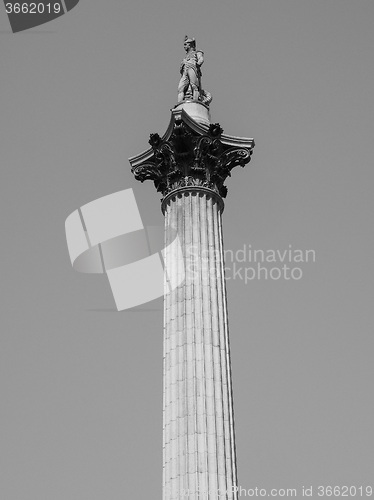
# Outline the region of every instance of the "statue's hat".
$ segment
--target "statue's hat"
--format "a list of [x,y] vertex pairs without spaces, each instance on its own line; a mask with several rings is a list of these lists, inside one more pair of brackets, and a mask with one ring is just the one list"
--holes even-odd
[[186,34],[184,41],[184,42],[193,43],[194,45],[195,41],[195,38],[189,38]]

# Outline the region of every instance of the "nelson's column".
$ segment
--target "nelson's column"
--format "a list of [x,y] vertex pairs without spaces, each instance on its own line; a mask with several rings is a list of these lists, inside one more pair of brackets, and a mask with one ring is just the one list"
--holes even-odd
[[[165,252],[164,336],[163,389],[163,500],[186,499],[237,499],[237,481],[231,373],[221,216],[227,191],[224,182],[235,166],[249,163],[254,145],[253,139],[226,135],[218,123],[211,124],[209,108],[212,96],[201,87],[201,66],[204,60],[204,53],[196,48],[195,40],[185,36],[184,47],[186,54],[180,69],[181,77],[178,88],[178,103],[172,110],[170,123],[164,137],[154,134],[150,136],[150,149],[129,160],[136,180],[152,180],[157,190],[162,195],[161,209],[165,217],[165,248],[173,248],[173,243],[178,240],[178,249]],[[175,282],[180,284],[176,287],[170,286]]]

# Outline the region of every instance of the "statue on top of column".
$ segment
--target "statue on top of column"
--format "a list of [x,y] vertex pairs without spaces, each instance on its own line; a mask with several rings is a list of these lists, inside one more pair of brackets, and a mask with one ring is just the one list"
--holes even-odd
[[204,61],[204,52],[196,49],[196,40],[185,35],[184,48],[186,52],[186,55],[181,64],[180,68],[181,78],[178,87],[178,103],[188,100],[200,101],[208,106],[213,98],[210,93],[203,90],[201,86],[201,66]]

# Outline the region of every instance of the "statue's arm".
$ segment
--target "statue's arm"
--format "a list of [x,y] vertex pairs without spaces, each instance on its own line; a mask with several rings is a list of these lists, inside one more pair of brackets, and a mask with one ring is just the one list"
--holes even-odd
[[197,54],[197,65],[200,66],[203,64],[204,60],[204,53],[201,51],[197,51],[196,56]]

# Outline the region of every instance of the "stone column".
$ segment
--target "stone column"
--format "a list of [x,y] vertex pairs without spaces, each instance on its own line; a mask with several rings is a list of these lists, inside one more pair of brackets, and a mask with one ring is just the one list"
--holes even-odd
[[[166,237],[166,247],[171,244],[177,231],[183,255],[167,254],[165,268],[174,275],[184,275],[185,279],[177,289],[165,294],[164,322],[164,500],[185,498],[218,499],[236,499],[237,495],[232,491],[236,484],[236,468],[230,360],[224,269],[221,217],[222,200],[217,194],[208,190],[195,190],[186,188],[164,202]],[[168,282],[165,290],[171,290]]]
[[[220,124],[210,124],[209,108],[199,101],[181,103],[173,109],[169,127],[162,138],[157,134],[151,134],[149,142],[152,148],[130,159],[135,178],[141,181],[153,180],[157,191],[162,193],[162,210],[165,216],[165,266],[164,353],[163,462],[163,500],[202,499],[238,499],[234,489],[237,484],[231,375],[221,216],[227,189],[224,183],[234,166],[248,164],[254,145],[254,140],[224,135]],[[180,247],[174,246],[177,234]],[[171,246],[175,251],[168,251]]]

